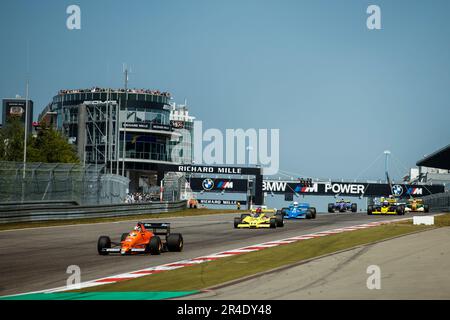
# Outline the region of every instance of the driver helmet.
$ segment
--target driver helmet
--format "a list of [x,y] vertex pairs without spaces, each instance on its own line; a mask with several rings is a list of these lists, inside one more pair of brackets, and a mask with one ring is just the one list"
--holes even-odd
[[254,217],[259,217],[259,215],[260,215],[262,211],[260,207],[258,207],[252,215]]
[[134,228],[135,231],[137,231],[141,232],[142,229],[140,224],[138,223]]
[[294,202],[293,204],[294,206],[298,206],[298,202]]

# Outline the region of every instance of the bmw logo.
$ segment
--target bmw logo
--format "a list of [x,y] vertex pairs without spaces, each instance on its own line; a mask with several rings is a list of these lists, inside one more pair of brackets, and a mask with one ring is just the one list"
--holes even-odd
[[402,186],[398,185],[394,185],[392,189],[393,189],[394,196],[395,195],[397,195],[398,196],[402,194],[403,193],[403,189]]
[[206,178],[208,179],[204,179],[202,183],[202,186],[204,190],[211,190],[214,186],[214,181],[212,179]]

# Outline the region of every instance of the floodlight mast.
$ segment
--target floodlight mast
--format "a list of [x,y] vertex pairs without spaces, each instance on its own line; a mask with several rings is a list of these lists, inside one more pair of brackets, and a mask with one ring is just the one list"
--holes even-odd
[[388,150],[386,150],[384,151],[385,157],[385,170],[386,180],[390,187],[391,193],[392,195],[392,184],[389,175],[388,169],[388,165],[389,155],[392,153]]

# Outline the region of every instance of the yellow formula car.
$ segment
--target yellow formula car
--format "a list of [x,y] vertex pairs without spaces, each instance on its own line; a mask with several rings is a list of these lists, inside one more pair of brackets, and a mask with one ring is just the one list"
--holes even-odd
[[234,217],[234,228],[271,228],[282,227],[284,226],[284,222],[282,214],[276,214],[274,215],[270,213],[264,213],[261,208],[256,208],[255,212],[242,214],[240,217]]
[[376,214],[385,215],[404,215],[405,213],[405,206],[402,204],[398,203],[396,199],[394,198],[381,198],[379,202],[373,205],[369,205],[367,209],[367,214],[370,215]]
[[422,199],[410,199],[406,205],[405,210],[407,212],[425,212],[425,213],[429,212],[429,206],[428,204],[424,204]]

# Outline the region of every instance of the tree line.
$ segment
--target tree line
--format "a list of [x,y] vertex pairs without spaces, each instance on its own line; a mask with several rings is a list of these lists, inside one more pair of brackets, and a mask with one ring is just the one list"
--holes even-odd
[[[55,163],[79,163],[80,161],[76,152],[74,145],[69,144],[66,137],[60,132],[50,127],[48,127],[43,123],[40,130],[34,135],[30,133],[27,138],[27,153],[26,162],[32,162]],[[0,161],[11,161],[22,162],[24,154],[24,140],[25,130],[24,125],[19,118],[11,117],[6,123],[4,127],[0,128]]]

